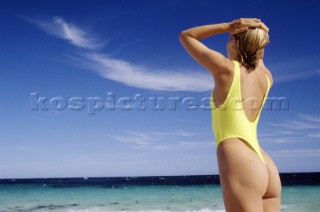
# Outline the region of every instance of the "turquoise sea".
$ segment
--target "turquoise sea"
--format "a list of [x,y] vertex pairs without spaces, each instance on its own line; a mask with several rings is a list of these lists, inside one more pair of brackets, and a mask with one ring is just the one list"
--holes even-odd
[[[204,212],[219,211],[225,211],[220,187],[217,176],[177,176],[175,177],[132,177],[110,178],[63,178],[41,179],[4,179],[0,180],[0,211],[36,211],[68,211],[72,212],[85,211],[176,211],[200,211]],[[297,183],[305,177],[297,177],[300,179],[294,179],[294,176],[286,178],[282,176],[283,189],[282,194],[282,202],[281,211],[304,212],[316,212],[320,211],[320,184],[319,173],[309,174],[305,182]]]

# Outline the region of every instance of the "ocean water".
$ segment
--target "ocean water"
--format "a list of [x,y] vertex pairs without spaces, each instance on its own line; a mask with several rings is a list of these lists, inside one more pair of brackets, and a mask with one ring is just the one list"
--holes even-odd
[[[0,180],[0,211],[21,211],[43,211],[64,211],[68,212],[91,211],[178,211],[199,211],[204,212],[221,211],[225,211],[218,176],[213,176],[187,176],[165,177],[141,177],[95,178],[27,179],[6,179]],[[281,176],[283,186],[282,197],[281,211],[304,212],[320,212],[320,173],[310,173],[308,174],[287,174]]]

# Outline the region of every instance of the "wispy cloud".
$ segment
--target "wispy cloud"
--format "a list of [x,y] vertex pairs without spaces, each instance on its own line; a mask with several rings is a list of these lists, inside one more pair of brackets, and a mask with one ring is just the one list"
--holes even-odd
[[152,135],[152,133],[149,133],[137,132],[130,131],[126,133],[117,134],[119,135],[110,134],[107,136],[112,138],[115,140],[120,142],[125,143],[136,145],[146,145],[150,144],[151,141],[155,140],[155,135]]
[[67,23],[63,18],[59,17],[55,17],[50,20],[28,19],[27,20],[34,24],[39,28],[49,34],[61,39],[64,39],[68,41],[72,44],[78,47],[87,49],[91,49],[93,50],[98,49],[104,46],[104,42],[100,42],[84,30],[74,25],[75,24]]
[[[80,27],[66,21],[60,17],[55,17],[49,20],[27,19],[39,28],[49,34],[58,38],[66,40],[73,45],[83,49],[94,50],[89,52],[83,53],[83,51],[76,56],[73,56],[81,66],[94,71],[102,77],[106,79],[115,81],[133,87],[157,91],[180,91],[203,92],[211,91],[215,85],[212,77],[208,72],[204,72],[192,70],[162,69],[160,68],[148,67],[144,65],[134,64],[124,60],[108,56],[97,51],[99,48],[103,47],[105,43],[98,40],[90,33],[86,30]],[[300,64],[306,61],[300,61],[299,67],[293,65],[297,63],[288,63],[276,64],[274,67],[275,70],[281,70],[273,73],[281,73],[274,77],[276,82],[279,83],[298,80],[315,76],[320,76],[319,69],[313,69],[310,71],[306,72]],[[287,73],[289,69],[291,73]],[[295,70],[291,71],[293,67]]]
[[288,142],[292,143],[299,142],[308,142],[306,141],[313,142],[318,141],[320,137],[319,133],[320,129],[320,116],[313,115],[301,113],[297,113],[297,118],[293,119],[281,123],[275,123],[271,122],[265,123],[271,127],[269,129],[270,133],[259,134],[259,136],[263,142],[265,141],[269,143],[270,141],[273,143],[284,143]]
[[284,158],[291,157],[319,157],[320,155],[320,149],[299,149],[297,150],[286,150],[270,151],[271,154],[276,157],[286,157]]
[[124,153],[119,153],[119,152],[114,155],[110,154],[99,154],[95,153],[95,154],[90,153],[84,154],[79,154],[69,155],[65,160],[65,165],[74,166],[81,166],[88,165],[92,166],[97,165],[102,166],[100,165],[109,166],[113,166],[120,163],[130,164],[131,165],[138,164],[138,165],[151,163],[153,161],[147,160],[139,153],[132,154]]
[[274,81],[277,83],[282,83],[292,81],[301,80],[309,78],[316,76],[320,76],[320,72],[316,70],[310,70],[312,71],[307,71],[295,72],[274,77]]
[[116,140],[117,141],[125,143],[130,143],[140,145],[150,144],[150,142],[155,141],[164,141],[168,140],[168,137],[190,137],[198,135],[195,133],[183,130],[177,130],[170,132],[161,132],[157,131],[151,132],[141,132],[126,130],[128,131],[122,132],[123,133],[117,135],[115,134],[108,134],[107,136],[112,138]]
[[282,83],[300,80],[304,80],[313,77],[319,77],[320,73],[318,63],[318,57],[314,56],[316,57],[310,58],[311,57],[305,58],[297,58],[289,60],[284,60],[281,62],[268,65],[268,66],[273,74],[275,84],[276,83]]
[[320,127],[315,125],[314,125],[311,123],[307,123],[303,121],[291,120],[284,123],[272,123],[270,122],[268,123],[269,125],[283,128],[293,130],[312,129],[317,129]]
[[178,149],[185,148],[189,149],[214,147],[215,144],[213,140],[211,141],[204,141],[199,138],[199,134],[183,130],[176,130],[169,132],[161,132],[157,131],[151,132],[146,132],[126,131],[119,134],[108,134],[107,136],[115,141],[120,142],[126,144],[130,148],[136,149],[141,148],[145,148],[157,150],[161,150]]
[[[318,123],[320,124],[320,120],[320,116],[314,115],[305,114],[301,113],[298,113],[298,116],[303,119],[303,120],[308,121],[312,123]],[[320,126],[320,125],[319,125],[318,124],[318,129]]]
[[[195,71],[177,70],[165,70],[157,68],[146,67],[142,65],[133,64],[127,61],[113,58],[95,51],[84,53],[79,53],[80,57],[74,55],[73,59],[76,59],[83,66],[94,71],[104,78],[122,83],[128,86],[139,88],[162,91],[191,91],[198,92],[209,91],[213,89],[213,79],[209,73]],[[103,42],[99,41],[93,36],[85,30],[73,24],[69,23],[60,17],[54,17],[52,20],[27,19],[39,28],[49,34],[58,38],[66,40],[75,46],[85,49],[96,50],[103,46]]]
[[168,150],[175,149],[173,150],[182,149],[201,149],[212,148],[214,151],[215,146],[215,142],[213,141],[177,141],[179,142],[171,143],[165,143],[157,144],[150,146],[151,149],[160,150]]
[[308,136],[314,138],[320,139],[320,133],[309,133]]
[[287,130],[288,133],[289,131],[288,130],[293,130],[295,131],[300,130],[304,130],[308,129],[313,130],[315,129],[320,130],[320,116],[298,113],[298,118],[294,120],[289,120],[283,123],[274,123],[270,122],[266,124],[273,126],[280,127],[284,130]]
[[269,133],[264,133],[259,136],[260,137],[259,141],[265,145],[272,144],[272,149],[268,151],[271,156],[280,160],[288,158],[288,159],[301,158],[311,158],[320,157],[320,116],[302,113],[297,113],[296,116],[291,116],[291,119],[284,122],[272,123],[266,123],[270,126],[267,128]]
[[213,89],[213,79],[209,73],[197,72],[198,71],[175,70],[166,70],[146,67],[142,65],[135,65],[123,60],[115,59],[99,53],[89,53],[87,54],[83,54],[83,59],[78,60],[88,68],[95,70],[99,75],[107,79],[116,81],[133,87],[163,91],[186,91],[201,92],[208,91]]

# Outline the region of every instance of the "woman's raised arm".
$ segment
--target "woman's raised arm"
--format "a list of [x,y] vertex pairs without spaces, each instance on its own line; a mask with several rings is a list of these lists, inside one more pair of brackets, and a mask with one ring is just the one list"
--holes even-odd
[[230,64],[232,65],[231,61],[226,58],[225,56],[218,52],[209,48],[200,42],[200,40],[210,36],[227,32],[231,34],[236,34],[248,30],[249,27],[258,27],[263,28],[264,26],[259,19],[251,18],[243,18],[236,20],[229,23],[223,23],[207,25],[200,26],[188,29],[181,32],[179,36],[179,39],[183,46],[190,55],[199,63],[210,71],[214,76],[219,75],[225,71]]

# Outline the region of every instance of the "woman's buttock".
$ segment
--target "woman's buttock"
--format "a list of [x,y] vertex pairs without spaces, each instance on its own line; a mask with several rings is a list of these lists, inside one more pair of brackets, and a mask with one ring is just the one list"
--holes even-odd
[[268,183],[268,171],[266,166],[257,154],[244,143],[241,139],[235,138],[229,138],[220,143],[217,149],[217,155],[219,167],[219,173],[222,180],[226,177],[230,180],[236,181],[241,184],[246,185],[252,186],[256,187],[259,193],[263,194],[266,190]]
[[265,194],[265,197],[277,197],[281,196],[281,182],[278,169],[277,168],[274,162],[268,154],[261,148],[261,151],[266,161],[267,168],[269,177],[268,186],[268,188]]

